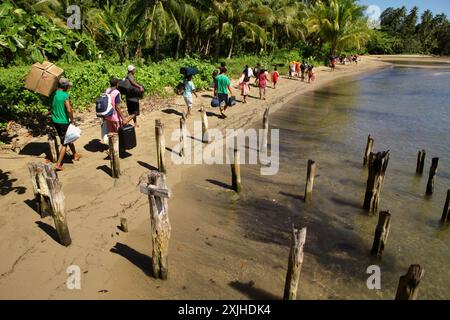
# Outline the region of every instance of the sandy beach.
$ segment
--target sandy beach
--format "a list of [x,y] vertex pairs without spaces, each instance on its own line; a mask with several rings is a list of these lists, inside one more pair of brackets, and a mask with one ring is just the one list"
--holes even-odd
[[[0,154],[0,256],[0,299],[264,299],[281,299],[289,250],[289,238],[282,244],[257,242],[248,240],[233,216],[210,215],[207,211],[220,212],[211,200],[216,193],[226,192],[230,193],[230,205],[239,200],[230,192],[211,184],[210,188],[204,189],[189,185],[190,178],[201,170],[202,165],[176,165],[170,162],[171,151],[166,151],[168,166],[168,185],[174,195],[169,201],[169,213],[172,229],[169,253],[169,278],[166,282],[150,278],[151,240],[148,201],[139,191],[139,179],[156,167],[156,152],[154,127],[155,119],[161,119],[165,126],[166,146],[170,148],[177,143],[170,140],[170,134],[179,127],[179,118],[186,107],[181,97],[161,101],[139,117],[140,126],[137,130],[138,147],[129,151],[130,156],[121,160],[122,177],[113,180],[109,173],[109,161],[100,142],[100,122],[91,111],[91,122],[80,125],[83,133],[76,145],[83,155],[82,161],[76,163],[66,162],[59,176],[63,186],[68,223],[73,242],[68,248],[59,245],[51,217],[41,219],[33,207],[33,194],[27,162],[43,162],[47,146],[46,137],[31,138],[19,154],[3,149]],[[282,76],[276,89],[268,88],[266,101],[257,100],[258,89],[252,86],[248,103],[229,108],[226,119],[220,119],[218,110],[209,108],[212,91],[201,92],[194,102],[193,115],[187,121],[187,129],[193,132],[193,121],[201,119],[198,110],[202,104],[207,107],[209,127],[222,130],[244,128],[260,121],[267,106],[272,114],[299,94],[313,91],[337,79],[387,68],[392,65],[376,57],[363,56],[359,65],[338,65],[335,73],[324,67],[317,68],[317,80],[311,84]],[[67,268],[71,265],[78,265],[82,270],[81,290],[70,290],[66,288]],[[324,295],[324,290],[306,279],[302,286],[308,298],[326,299],[332,297]],[[205,201],[197,207],[188,194],[191,188],[205,193]],[[118,229],[121,217],[127,217],[129,232],[125,233]],[[233,94],[240,100],[240,93],[233,79]],[[211,177],[228,185],[230,177]],[[311,278],[310,270],[305,270],[302,279]],[[279,255],[285,256],[286,260],[279,260]]]

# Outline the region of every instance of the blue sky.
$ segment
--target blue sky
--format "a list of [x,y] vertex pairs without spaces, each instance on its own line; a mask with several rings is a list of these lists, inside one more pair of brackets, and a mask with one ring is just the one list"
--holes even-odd
[[427,9],[430,9],[434,14],[445,13],[450,18],[450,0],[359,0],[361,4],[368,6],[373,5],[379,6],[382,12],[389,7],[400,7],[405,6],[408,10],[417,5],[421,13]]

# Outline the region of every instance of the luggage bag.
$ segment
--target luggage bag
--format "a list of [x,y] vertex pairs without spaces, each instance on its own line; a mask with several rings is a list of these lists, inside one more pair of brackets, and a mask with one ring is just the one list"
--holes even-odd
[[118,133],[119,137],[119,146],[120,150],[129,150],[135,148],[137,145],[136,135],[134,126],[127,124],[120,128],[119,129]]

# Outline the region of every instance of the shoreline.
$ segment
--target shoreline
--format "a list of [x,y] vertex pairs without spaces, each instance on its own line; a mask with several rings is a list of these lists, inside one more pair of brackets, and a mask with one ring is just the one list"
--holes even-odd
[[[194,234],[176,232],[177,224],[172,224],[173,236],[169,251],[169,262],[173,268],[172,275],[179,271],[181,275],[173,276],[166,283],[150,278],[146,274],[151,244],[147,199],[139,194],[137,186],[140,177],[155,166],[154,120],[159,117],[165,124],[165,134],[168,148],[171,144],[169,133],[178,127],[178,118],[185,107],[181,96],[167,101],[167,105],[142,114],[139,119],[141,127],[137,129],[138,147],[130,151],[133,156],[121,160],[123,175],[119,180],[111,179],[108,173],[109,161],[105,159],[96,140],[100,131],[96,124],[82,125],[83,135],[76,144],[85,156],[79,164],[65,164],[65,169],[60,175],[66,199],[66,211],[73,242],[72,246],[64,248],[54,240],[53,223],[49,218],[41,219],[26,201],[33,198],[26,165],[31,159],[43,159],[38,151],[46,147],[44,138],[31,139],[30,144],[34,144],[28,155],[20,156],[11,152],[5,152],[0,159],[1,167],[10,185],[8,192],[0,198],[0,205],[5,209],[0,217],[1,235],[0,253],[5,257],[0,264],[0,298],[47,299],[106,299],[121,298],[125,299],[154,298],[187,298],[175,290],[177,283],[190,282],[189,274],[180,271],[181,266],[174,265],[181,260],[179,255],[182,251],[196,263],[201,272],[203,259],[201,252],[189,253],[183,243],[193,241]],[[223,130],[227,128],[243,128],[261,120],[265,107],[271,104],[269,112],[274,113],[300,94],[313,91],[335,80],[380,70],[392,66],[373,57],[362,56],[363,61],[357,65],[338,66],[336,73],[331,73],[327,67],[318,67],[316,83],[310,85],[282,77],[277,89],[267,89],[267,100],[263,102],[250,98],[247,105],[239,104],[227,110],[227,120],[217,119],[218,112],[207,106],[209,127]],[[69,263],[79,265],[83,274],[83,291],[73,291],[65,289],[66,269]],[[171,189],[177,188],[183,177],[190,168],[199,166],[178,166],[168,162],[168,184]],[[181,216],[183,197],[178,195],[169,201],[169,214],[175,223],[183,223],[191,218]],[[194,100],[193,116],[187,120],[187,129],[192,132],[192,119],[200,120],[200,115],[197,111],[200,104],[209,105],[209,91],[199,93],[199,99]],[[117,229],[121,216],[128,219],[129,233],[123,233]],[[206,279],[194,279],[204,286],[204,298],[210,297]],[[131,284],[123,279],[142,279],[145,284]],[[232,81],[234,95],[240,100],[239,90],[235,88],[237,81]],[[147,289],[146,284],[158,289],[158,293]],[[252,87],[250,93],[253,97],[258,88]],[[133,247],[128,246],[129,242],[135,242]],[[279,262],[285,268],[284,261]],[[166,158],[171,155],[167,151]]]

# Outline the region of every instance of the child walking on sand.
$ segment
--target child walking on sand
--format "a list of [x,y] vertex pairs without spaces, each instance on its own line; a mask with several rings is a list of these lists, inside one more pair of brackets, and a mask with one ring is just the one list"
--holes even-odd
[[244,104],[247,103],[247,96],[249,95],[250,87],[249,83],[250,81],[250,77],[246,76],[244,76],[243,80],[240,84],[241,92],[242,97],[243,95],[243,102]]
[[279,74],[277,70],[277,67],[274,67],[274,71],[272,72],[272,76],[273,88],[275,89],[279,78]]
[[265,69],[261,69],[261,70],[258,77],[258,84],[260,95],[260,99],[266,100],[265,96],[267,84],[268,80],[270,83],[270,81],[267,76],[267,73]]
[[312,65],[308,67],[308,83],[314,82],[315,81],[315,77],[314,68]]

